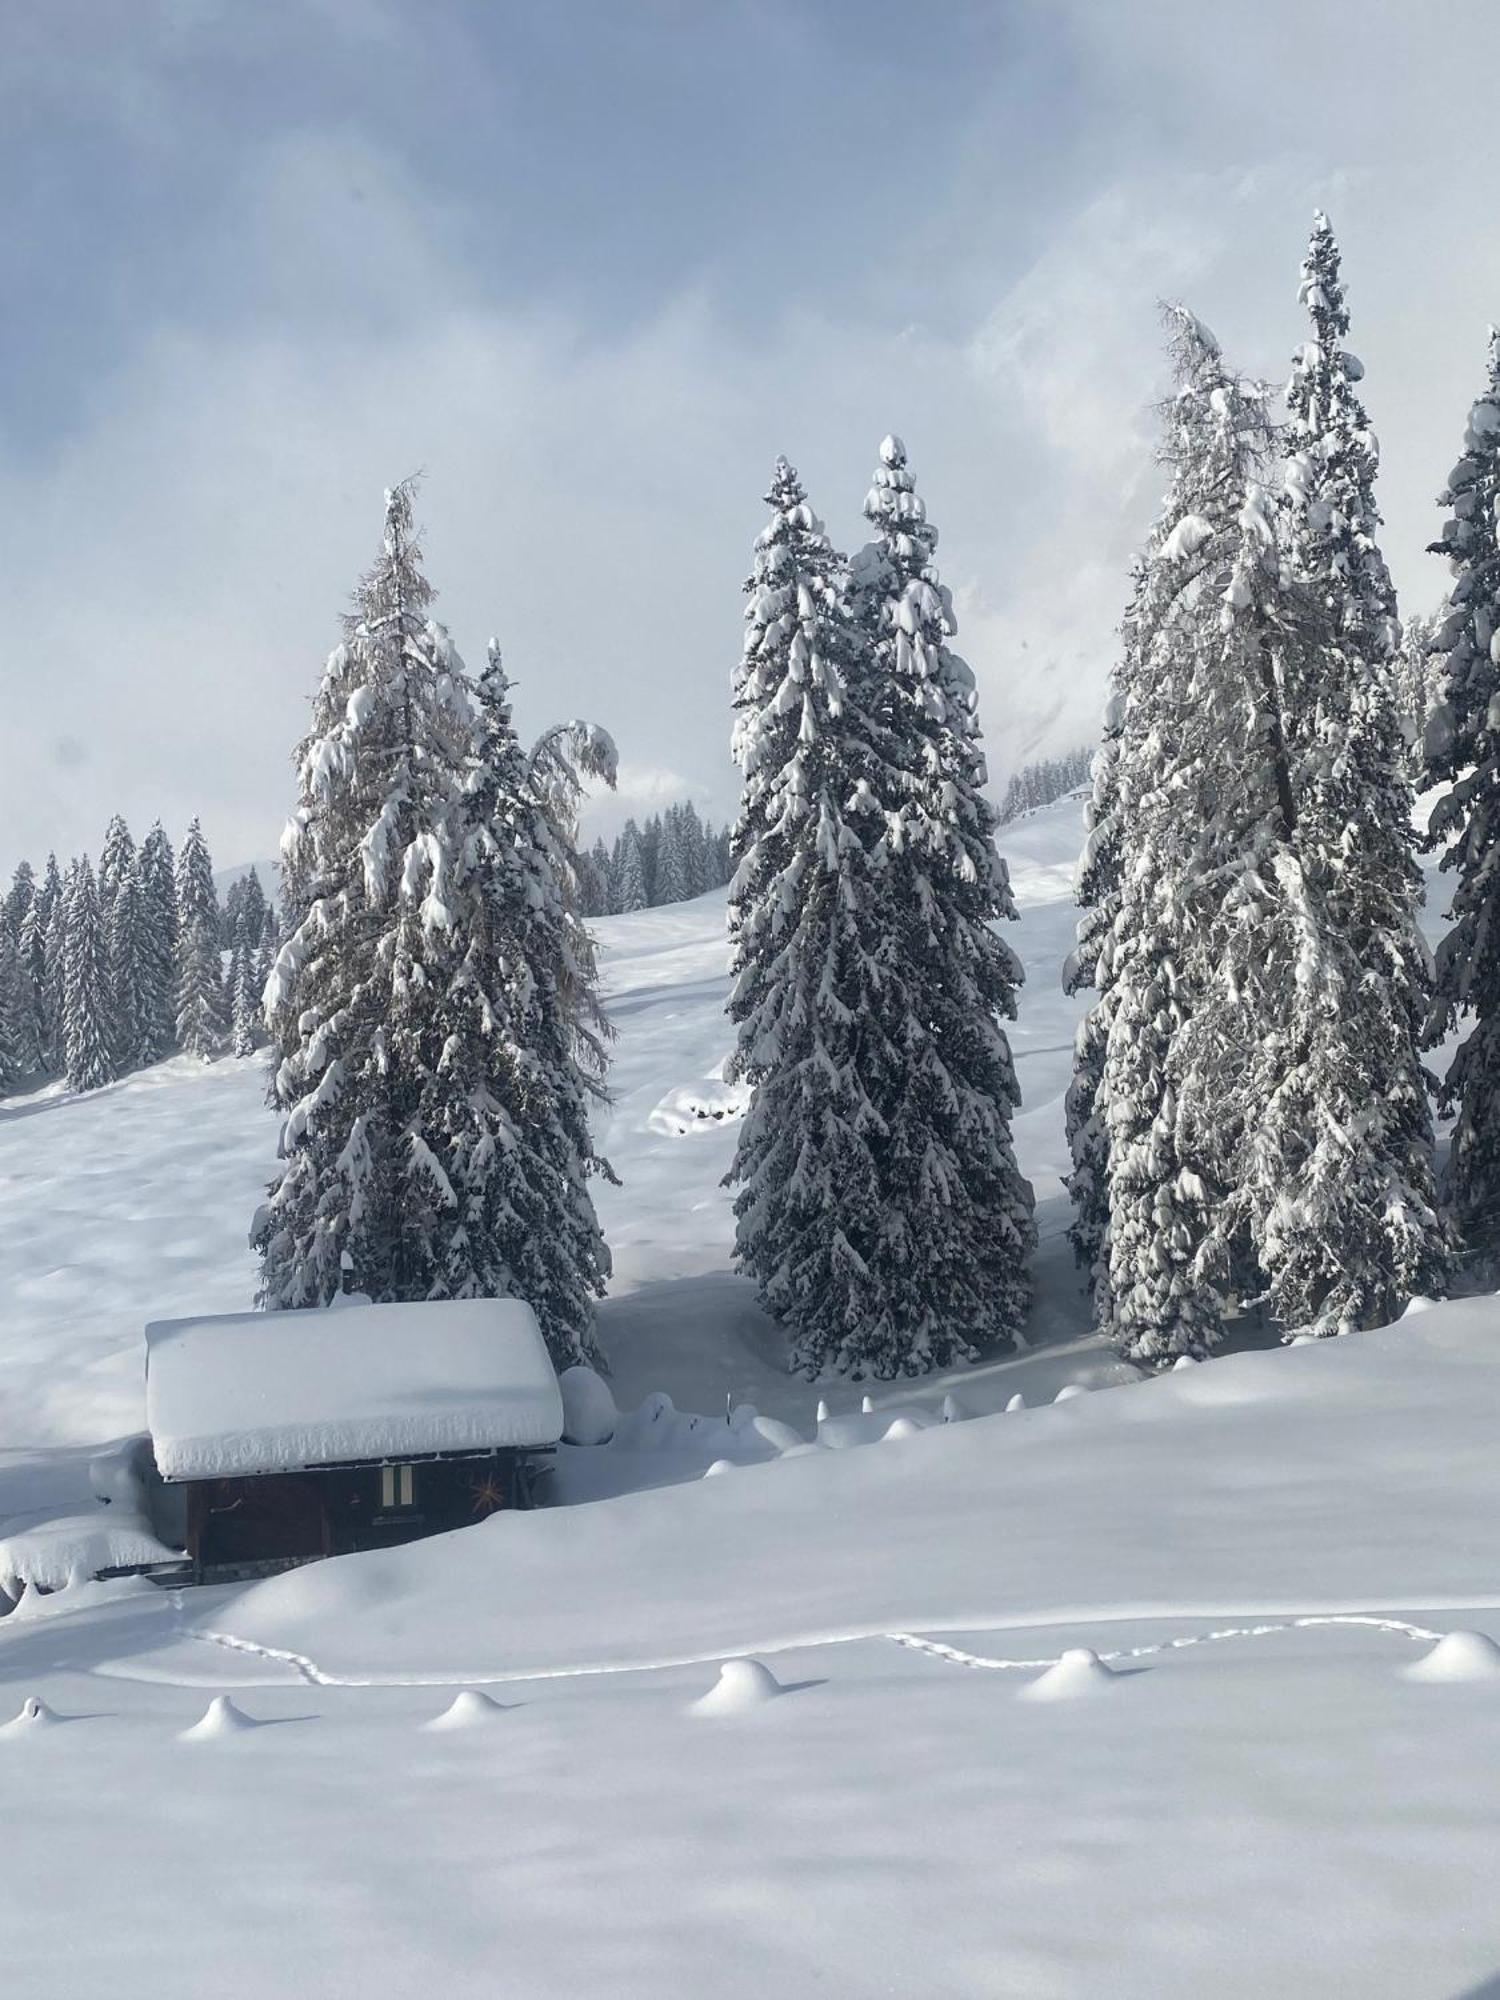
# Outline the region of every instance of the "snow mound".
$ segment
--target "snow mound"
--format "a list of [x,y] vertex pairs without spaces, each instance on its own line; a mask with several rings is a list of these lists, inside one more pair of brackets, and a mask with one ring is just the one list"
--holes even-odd
[[818,1442],[820,1446],[840,1450],[881,1442],[894,1436],[898,1440],[952,1420],[914,1403],[907,1405],[890,1404],[878,1410],[873,1407],[826,1419],[818,1425]]
[[1005,1413],[1013,1413],[1026,1409],[1025,1397],[1019,1392],[1010,1397],[1005,1406]]
[[635,1450],[656,1448],[666,1443],[675,1433],[677,1413],[671,1397],[664,1392],[652,1392],[635,1411],[621,1417],[614,1435],[616,1446]]
[[1073,1399],[1088,1393],[1087,1388],[1080,1383],[1072,1382],[1065,1385],[1059,1389],[1053,1400],[1056,1405]]
[[964,1403],[951,1392],[944,1395],[941,1407],[941,1421],[945,1424],[968,1420],[971,1413]]
[[237,1707],[226,1694],[213,1697],[201,1719],[179,1734],[179,1741],[196,1742],[220,1739],[258,1727],[256,1720]]
[[55,1725],[60,1719],[42,1700],[34,1696],[27,1696],[23,1702],[21,1709],[11,1721],[0,1728],[0,1735],[11,1736],[26,1734]]
[[149,1460],[150,1440],[146,1434],[138,1433],[113,1444],[92,1456],[88,1469],[89,1487],[95,1499],[105,1506],[118,1505],[132,1512],[141,1512],[143,1505],[142,1475]]
[[1076,1648],[1065,1651],[1058,1661],[1020,1691],[1020,1698],[1035,1701],[1054,1701],[1081,1698],[1099,1691],[1118,1676],[1091,1648]]
[[1423,1658],[1404,1670],[1405,1678],[1423,1682],[1465,1682],[1500,1679],[1500,1647],[1491,1637],[1476,1631],[1461,1629],[1446,1633]]
[[105,1569],[173,1562],[181,1553],[162,1544],[142,1517],[120,1505],[88,1514],[66,1515],[32,1524],[0,1540],[0,1592],[24,1605],[25,1599],[18,1586],[26,1584],[50,1593]]
[[690,1713],[703,1716],[721,1716],[742,1714],[763,1705],[783,1692],[782,1686],[762,1661],[749,1657],[729,1659],[723,1663],[715,1686],[691,1704]]
[[649,1113],[648,1126],[654,1132],[671,1137],[684,1137],[696,1132],[703,1132],[743,1118],[749,1106],[750,1096],[748,1088],[742,1085],[712,1081],[671,1089]]
[[480,1690],[466,1689],[460,1692],[445,1711],[421,1725],[424,1732],[446,1732],[485,1726],[504,1712],[502,1705]]
[[1177,1357],[1172,1365],[1172,1372],[1178,1372],[1183,1370],[1195,1368],[1198,1364],[1194,1357],[1184,1354]]
[[803,1448],[809,1443],[793,1426],[779,1419],[757,1414],[752,1421],[750,1428],[754,1434],[783,1454]]
[[594,1369],[582,1364],[568,1367],[558,1378],[563,1407],[563,1440],[579,1447],[606,1444],[614,1434],[619,1414],[609,1387]]
[[723,1458],[719,1458],[710,1463],[703,1474],[703,1478],[716,1477],[734,1471],[736,1467],[734,1462]]

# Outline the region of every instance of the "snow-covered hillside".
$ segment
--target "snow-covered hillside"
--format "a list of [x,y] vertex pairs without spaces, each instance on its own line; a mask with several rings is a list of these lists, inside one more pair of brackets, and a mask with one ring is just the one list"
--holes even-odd
[[1348,1994],[1451,2000],[1500,1966],[1492,1773],[1500,1750],[1500,1661],[1491,1525],[1500,1514],[1500,1351],[1491,1301],[1439,1307],[1392,1330],[1273,1354],[1244,1355],[1042,1409],[942,1426],[856,1450],[816,1450],[597,1505],[510,1516],[402,1551],[340,1559],[253,1587],[167,1595],[143,1585],[82,1586],[32,1600],[0,1624],[0,1826],[7,1993],[41,1997],[102,1987],[133,2000],[253,2000],[382,1990],[666,2000],[813,1993],[1150,1997]]
[[[264,1062],[175,1059],[79,1099],[58,1087],[0,1105],[0,1274],[11,1317],[0,1397],[0,1439],[23,1443],[95,1441],[140,1427],[142,1328],[146,1318],[239,1309],[252,1303],[256,1272],[245,1234],[274,1165],[275,1123],[264,1102]],[[738,1100],[717,1078],[731,1041],[723,1009],[727,986],[723,891],[692,902],[598,921],[606,994],[619,1037],[602,1137],[622,1186],[599,1189],[600,1215],[615,1256],[615,1283],[601,1325],[622,1406],[664,1389],[682,1409],[722,1413],[727,1399],[795,1420],[810,1416],[820,1390],[785,1377],[778,1335],[728,1269],[733,1227],[729,1193],[719,1185],[732,1157]],[[1034,1342],[1086,1333],[1087,1312],[1067,1248],[1062,1105],[1078,1003],[1062,996],[1057,973],[1072,939],[1071,874],[1081,835],[1080,805],[1070,800],[1007,825],[1006,846],[1023,920],[1011,933],[1029,971],[1014,1041],[1026,1102],[1015,1129],[1021,1164],[1037,1185],[1042,1246]],[[1080,1352],[985,1371],[965,1389],[977,1409],[1024,1391],[1032,1401],[1072,1378],[1119,1379],[1126,1373],[1090,1343]],[[935,1406],[951,1383],[940,1379],[922,1391]]]
[[[126,2000],[318,2000],[371,1991],[629,2000],[785,1995],[1126,1996],[1386,1995],[1451,2000],[1500,1970],[1494,1771],[1500,1743],[1500,1612],[1492,1541],[1500,1510],[1500,1315],[1490,1299],[1430,1307],[1379,1333],[1220,1360],[1138,1384],[1091,1339],[1065,1244],[1063,1105],[1076,1004],[1059,993],[1080,811],[1072,801],[1006,826],[1028,982],[1014,1039],[1026,1096],[1017,1145],[1040,1198],[1041,1282],[1030,1353],[873,1397],[786,1379],[776,1332],[728,1269],[734,1094],[725,1088],[723,896],[600,924],[619,1050],[603,1137],[623,1184],[602,1196],[617,1278],[602,1319],[621,1416],[610,1445],[563,1449],[553,1506],[394,1551],[332,1560],[255,1586],[168,1593],[134,1580],[27,1592],[0,1625],[0,1897],[5,1992],[39,2000],[106,1987]],[[1,1106],[0,1585],[27,1572],[60,1583],[79,1554],[90,1445],[139,1426],[143,1319],[246,1305],[255,1276],[243,1235],[274,1150],[259,1063],[173,1061],[80,1101],[54,1091]]]

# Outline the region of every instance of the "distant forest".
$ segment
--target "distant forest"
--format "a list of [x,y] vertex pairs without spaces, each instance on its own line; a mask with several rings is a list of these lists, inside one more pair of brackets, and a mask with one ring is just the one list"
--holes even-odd
[[580,909],[586,918],[614,914],[688,900],[731,880],[730,828],[717,829],[702,820],[691,802],[670,806],[641,825],[632,817],[610,849],[601,838],[578,858]]

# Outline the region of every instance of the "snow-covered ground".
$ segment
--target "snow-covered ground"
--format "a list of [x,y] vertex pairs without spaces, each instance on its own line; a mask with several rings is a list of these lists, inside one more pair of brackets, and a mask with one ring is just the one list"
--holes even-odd
[[[1372,1335],[1226,1359],[1138,1385],[1092,1343],[1062,1237],[1063,1099],[1076,1006],[1058,993],[1079,814],[1074,803],[1006,827],[1029,979],[1014,1039],[1027,1098],[1017,1135],[1044,1236],[1032,1353],[876,1395],[787,1381],[775,1332],[728,1269],[734,1098],[724,1087],[722,896],[600,925],[619,1047],[606,1144],[624,1184],[601,1202],[618,1269],[603,1325],[621,1416],[612,1445],[563,1451],[556,1507],[248,1586],[169,1594],[133,1581],[27,1593],[1,1626],[0,1755],[0,1981],[25,2000],[106,1989],[129,2000],[431,1992],[667,2000],[720,1996],[1377,1996],[1453,2000],[1500,1973],[1500,1652],[1461,1631],[1500,1636],[1500,1311],[1487,1299],[1438,1306]],[[0,1107],[0,1572],[61,1578],[91,1551],[68,1512],[87,1506],[89,1444],[139,1427],[143,1321],[245,1306],[254,1282],[243,1233],[274,1150],[258,1064],[176,1062],[79,1102],[54,1092]],[[114,1461],[94,1481],[121,1499]]]

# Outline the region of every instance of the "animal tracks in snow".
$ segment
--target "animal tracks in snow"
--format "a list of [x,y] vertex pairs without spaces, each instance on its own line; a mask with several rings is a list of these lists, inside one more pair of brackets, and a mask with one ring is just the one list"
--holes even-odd
[[[307,1655],[214,1630],[188,1628],[183,1637],[289,1667],[308,1685],[339,1688],[466,1687],[663,1672],[724,1661],[725,1653],[712,1652],[625,1663],[585,1663],[493,1672],[346,1675],[324,1669]],[[1440,1632],[1397,1617],[1369,1613],[1331,1612],[1304,1614],[1180,1634],[1142,1645],[1088,1653],[1104,1669],[1228,1641],[1248,1641],[1290,1632],[1340,1628],[1370,1630],[1439,1649],[1469,1635]],[[757,1652],[772,1654],[854,1644],[887,1642],[952,1665],[984,1671],[1045,1672],[1077,1661],[1083,1648],[1036,1656],[990,1656],[975,1653],[937,1638],[914,1632],[865,1630],[797,1637],[756,1647]],[[1109,1622],[1109,1613],[1075,1621],[1082,1626]],[[962,1629],[977,1629],[972,1619]],[[1145,1614],[1115,1613],[1116,1618]],[[1447,1678],[1434,1672],[1425,1678]]]

